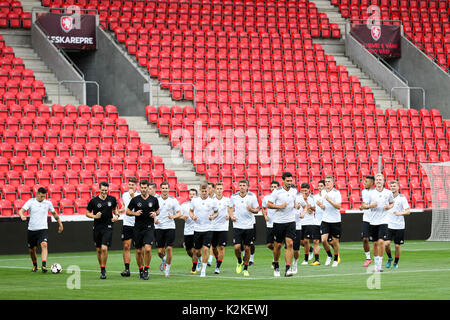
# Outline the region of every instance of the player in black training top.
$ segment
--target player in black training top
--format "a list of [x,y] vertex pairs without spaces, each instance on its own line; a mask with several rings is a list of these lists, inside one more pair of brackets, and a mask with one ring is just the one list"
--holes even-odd
[[87,208],[86,217],[94,219],[93,235],[96,248],[97,256],[101,270],[100,279],[106,279],[106,266],[108,254],[108,247],[111,246],[113,230],[113,223],[117,221],[119,217],[116,198],[107,194],[110,185],[106,182],[101,182],[99,186],[100,195],[90,200]]
[[[157,198],[149,194],[149,182],[143,179],[140,183],[141,194],[133,198],[129,203],[126,214],[129,216],[135,216],[135,221],[133,242],[136,249],[136,257],[141,256],[142,248],[144,251],[144,263],[145,265],[142,272],[140,272],[140,278],[144,280],[148,280],[148,271],[151,259],[151,249],[155,237],[154,230],[154,219],[159,213],[159,203]],[[142,269],[142,262],[137,257],[137,263],[140,271]]]

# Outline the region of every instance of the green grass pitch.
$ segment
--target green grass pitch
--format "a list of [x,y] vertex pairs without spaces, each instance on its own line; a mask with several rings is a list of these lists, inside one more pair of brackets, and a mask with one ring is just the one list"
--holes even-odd
[[[122,251],[110,251],[107,266],[107,280],[99,280],[99,269],[95,251],[74,253],[52,253],[49,245],[50,252],[47,264],[60,263],[64,269],[61,274],[30,273],[32,265],[28,255],[8,255],[0,256],[0,300],[19,299],[103,299],[138,300],[143,299],[160,300],[225,300],[232,299],[269,300],[346,299],[433,299],[450,299],[450,243],[441,242],[407,241],[403,248],[398,270],[384,268],[384,272],[375,276],[362,266],[365,258],[360,242],[341,243],[341,264],[336,268],[324,266],[325,254],[322,248],[320,258],[323,265],[315,267],[299,265],[299,272],[295,277],[284,278],[284,258],[279,260],[282,277],[274,279],[271,267],[271,252],[263,246],[256,246],[255,265],[249,267],[250,277],[244,278],[242,274],[235,274],[236,261],[232,246],[226,247],[226,256],[222,265],[220,275],[214,275],[215,260],[212,267],[208,267],[206,278],[190,274],[191,262],[183,248],[175,248],[170,278],[166,278],[159,270],[160,259],[153,248],[149,281],[139,280],[133,250],[131,268],[132,274],[130,278],[122,278],[119,273],[123,270]],[[66,272],[70,265],[77,265],[80,269],[80,289],[68,289],[67,280],[73,275]],[[387,259],[386,254],[383,261],[384,265]]]

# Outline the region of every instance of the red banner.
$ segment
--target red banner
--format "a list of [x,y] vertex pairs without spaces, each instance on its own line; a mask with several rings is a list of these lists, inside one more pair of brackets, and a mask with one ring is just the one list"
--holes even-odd
[[353,24],[350,31],[353,36],[371,52],[384,58],[396,58],[401,57],[401,27],[396,25],[377,25],[357,24]]
[[96,50],[96,19],[95,15],[79,14],[40,13],[38,13],[36,22],[46,35],[51,42],[61,49],[84,50]]

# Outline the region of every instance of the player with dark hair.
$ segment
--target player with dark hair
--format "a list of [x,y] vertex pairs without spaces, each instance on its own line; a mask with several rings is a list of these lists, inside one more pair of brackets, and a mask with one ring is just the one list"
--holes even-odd
[[309,256],[311,240],[313,241],[313,247],[317,253],[318,252],[320,237],[320,228],[315,223],[315,216],[316,206],[314,198],[311,192],[309,183],[301,183],[301,191],[300,193],[302,197],[299,201],[299,203],[304,209],[300,217],[301,217],[304,252],[304,260],[301,265],[307,265]]
[[[254,228],[253,216],[259,212],[259,206],[257,198],[253,193],[248,190],[248,181],[244,179],[239,181],[239,192],[238,192],[231,196],[229,207],[229,214],[230,218],[233,223],[233,242],[235,254],[237,260],[236,273],[242,273],[242,263],[244,264],[243,276],[249,276],[248,268],[251,252],[250,246],[253,244],[254,234],[253,228]],[[244,247],[244,259],[242,260],[242,244]]]
[[143,249],[144,268],[142,265],[142,260],[138,259],[138,252],[136,255],[138,267],[143,272],[140,272],[140,278],[144,280],[148,280],[149,267],[151,259],[151,250],[155,236],[154,233],[154,219],[159,213],[159,204],[158,199],[149,193],[149,182],[146,180],[141,180],[140,183],[141,195],[134,197],[130,202],[127,209],[127,216],[135,216],[135,225],[133,241],[137,251]]
[[375,177],[371,175],[367,175],[365,182],[365,189],[361,192],[362,199],[362,203],[359,210],[363,210],[363,217],[361,237],[363,242],[363,248],[366,256],[366,260],[363,266],[368,267],[372,262],[370,253],[369,232],[369,228],[372,217],[372,211],[366,207],[369,202],[369,196],[374,187],[375,181]]
[[158,216],[158,229],[155,230],[156,242],[158,249],[158,256],[161,258],[164,265],[164,275],[169,278],[173,252],[173,246],[175,239],[175,228],[176,228],[174,219],[181,217],[181,208],[177,199],[169,195],[170,184],[165,181],[160,184],[161,194],[158,199],[159,203],[160,213]]
[[[274,190],[276,190],[279,186],[279,182],[277,181],[272,181],[270,185],[270,188],[271,192],[264,197],[262,201],[262,213],[266,222],[266,242],[267,248],[273,252],[274,246],[273,223],[273,216],[276,210],[272,209],[268,209],[268,202],[270,199],[271,194]],[[272,268],[273,266],[273,260],[272,262]]]
[[108,182],[101,182],[99,185],[100,194],[89,201],[88,206],[87,205],[86,217],[94,219],[94,226],[93,230],[94,240],[96,248],[97,256],[101,271],[100,279],[106,279],[106,266],[108,255],[108,249],[111,245],[112,241],[113,228],[113,224],[118,220],[119,216],[117,202],[116,198],[108,194],[109,186]]
[[22,221],[26,221],[27,217],[23,214],[28,211],[30,216],[28,227],[27,239],[30,256],[33,264],[32,272],[36,272],[38,270],[37,259],[37,246],[39,245],[41,249],[42,272],[46,274],[47,270],[46,264],[48,255],[48,224],[47,220],[48,212],[51,212],[53,216],[59,225],[58,231],[60,234],[63,230],[63,225],[50,200],[45,199],[47,194],[47,189],[40,187],[37,191],[36,197],[28,200],[21,208],[18,213]]
[[293,177],[289,171],[282,174],[283,185],[272,192],[272,193],[267,206],[270,209],[275,209],[273,224],[274,240],[274,277],[280,277],[279,262],[279,258],[281,254],[281,247],[284,240],[285,243],[285,257],[286,267],[285,276],[288,277],[293,275],[292,271],[290,268],[293,256],[293,241],[296,237],[295,208],[295,200],[298,192],[296,188],[292,187]]
[[125,269],[121,274],[124,277],[129,277],[130,273],[129,266],[130,266],[131,256],[130,252],[134,229],[135,218],[132,216],[127,216],[126,213],[127,208],[132,198],[140,194],[140,191],[137,190],[137,179],[133,177],[128,180],[128,190],[122,194],[122,198],[124,206],[120,212],[125,214],[123,220],[122,234],[121,236],[123,244],[123,258]]
[[385,243],[385,249],[388,256],[388,260],[385,268],[390,268],[393,260],[391,253],[390,243],[394,240],[395,248],[395,258],[393,266],[394,270],[398,268],[398,264],[401,252],[401,246],[404,242],[405,225],[404,216],[410,214],[410,207],[406,197],[399,193],[399,184],[397,180],[390,181],[390,188],[393,194],[394,200],[394,204],[393,209],[389,210],[388,217],[388,226],[387,237]]
[[184,228],[184,245],[186,252],[192,260],[193,264],[191,271],[191,274],[195,274],[198,262],[197,259],[194,263],[194,221],[190,217],[189,212],[190,214],[190,208],[192,199],[196,197],[198,194],[197,190],[192,188],[193,189],[189,189],[189,200],[181,204],[181,212],[182,214],[180,218],[185,221]]

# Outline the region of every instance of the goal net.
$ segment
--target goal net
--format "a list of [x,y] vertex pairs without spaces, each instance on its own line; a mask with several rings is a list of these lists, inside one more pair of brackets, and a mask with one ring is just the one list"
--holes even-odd
[[444,162],[440,163],[421,163],[422,168],[426,171],[429,182],[429,187],[431,188],[432,212],[432,219],[431,234],[428,241],[450,241],[450,214],[449,203],[450,177],[450,162]]

